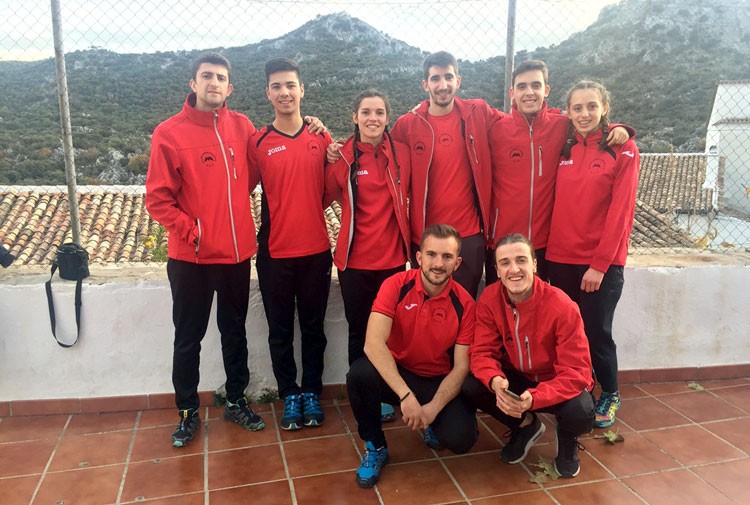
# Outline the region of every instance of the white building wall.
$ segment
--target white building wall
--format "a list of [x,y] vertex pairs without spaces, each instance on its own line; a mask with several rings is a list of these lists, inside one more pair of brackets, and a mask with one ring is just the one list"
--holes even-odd
[[[0,273],[0,401],[35,399],[99,397],[171,392],[171,348],[172,342],[171,299],[167,280],[160,274],[145,278],[100,276],[94,266],[93,276],[85,281],[83,292],[82,336],[74,348],[63,349],[54,342],[51,335],[42,275],[9,276],[6,272]],[[750,363],[750,328],[747,311],[750,306],[750,265],[740,264],[684,267],[627,267],[624,293],[615,318],[615,331],[621,370],[706,366]],[[250,394],[275,387],[267,344],[267,329],[256,281],[254,276],[247,324],[251,375]],[[346,344],[347,334],[338,284],[334,278],[326,323],[328,342],[324,384],[344,383],[347,367]],[[214,315],[203,343],[200,390],[213,390],[225,381]],[[58,319],[58,334],[70,338],[74,330],[73,291],[75,283],[55,278],[54,287]]]

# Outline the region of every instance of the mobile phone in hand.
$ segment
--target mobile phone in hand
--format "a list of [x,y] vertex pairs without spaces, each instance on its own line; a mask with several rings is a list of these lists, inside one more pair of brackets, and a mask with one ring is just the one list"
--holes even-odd
[[513,392],[508,389],[503,389],[502,392],[514,399],[518,401],[522,401],[521,400],[520,396]]

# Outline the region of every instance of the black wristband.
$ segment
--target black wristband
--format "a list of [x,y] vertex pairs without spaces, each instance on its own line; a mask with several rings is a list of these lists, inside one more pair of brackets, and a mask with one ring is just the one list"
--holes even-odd
[[408,398],[411,393],[411,391],[408,391],[404,396],[399,399],[400,403],[401,403],[406,399]]

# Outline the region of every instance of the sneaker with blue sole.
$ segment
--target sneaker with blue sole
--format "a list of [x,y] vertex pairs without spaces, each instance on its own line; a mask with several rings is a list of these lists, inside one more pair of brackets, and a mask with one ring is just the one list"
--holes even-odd
[[393,406],[387,403],[381,403],[381,422],[385,423],[392,422],[396,420],[396,415],[395,410]]
[[280,424],[281,428],[288,431],[292,431],[302,429],[303,425],[302,395],[296,394],[288,395],[284,398],[284,409],[282,418]]
[[318,394],[313,393],[302,393],[302,400],[303,424],[309,427],[314,427],[321,426],[324,422],[324,414],[321,407]]
[[388,448],[384,446],[376,449],[372,442],[365,442],[365,449],[361,464],[356,473],[356,481],[359,486],[363,488],[372,488],[378,482],[380,473],[382,469],[389,461]]
[[180,421],[177,428],[172,435],[172,445],[179,448],[187,446],[192,440],[200,424],[199,414],[197,409],[185,409],[179,411]]
[[440,442],[431,426],[429,426],[424,430],[423,435],[423,439],[425,444],[431,449],[438,451],[442,451],[443,447]]

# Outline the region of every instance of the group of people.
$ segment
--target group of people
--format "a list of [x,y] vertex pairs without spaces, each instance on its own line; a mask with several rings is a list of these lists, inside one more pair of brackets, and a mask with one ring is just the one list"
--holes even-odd
[[[396,120],[390,133],[391,107],[386,94],[370,88],[355,97],[351,111],[354,133],[343,145],[333,141],[320,121],[300,114],[305,89],[296,62],[281,57],[265,63],[266,94],[276,114],[272,123],[257,131],[247,116],[228,110],[225,99],[232,93],[230,62],[217,53],[205,53],[193,63],[191,89],[181,112],[155,128],[146,184],[147,211],[169,231],[167,270],[173,298],[174,350],[172,374],[180,420],[171,440],[176,448],[189,444],[200,424],[198,395],[200,342],[207,328],[214,292],[227,381],[224,417],[251,431],[264,428],[264,421],[252,410],[244,393],[249,381],[246,329],[251,257],[257,253],[256,266],[268,327],[272,368],[284,406],[280,427],[291,431],[324,423],[320,400],[326,341],[324,326],[332,263],[336,266],[349,329],[347,389],[365,451],[355,478],[361,487],[373,487],[390,457],[382,423],[396,419],[396,404],[404,422],[434,450],[469,451],[478,437],[475,412],[481,409],[511,429],[500,458],[508,464],[519,464],[546,429],[537,412],[552,412],[557,419],[557,471],[565,478],[580,473],[577,437],[595,427],[610,427],[620,406],[612,322],[623,284],[623,272],[634,215],[639,159],[632,128],[609,123],[609,96],[602,84],[581,80],[566,96],[566,114],[545,104],[550,89],[546,64],[536,60],[521,62],[513,72],[510,115],[494,109],[482,100],[457,98],[461,83],[457,60],[447,52],[436,52],[424,59],[422,87],[429,97],[421,104]],[[323,210],[335,199],[342,206],[341,227],[332,257]],[[259,181],[262,189],[261,224],[256,237],[249,197]],[[295,310],[300,320],[302,367],[300,383],[293,348]],[[603,389],[598,399],[593,396],[594,376]],[[486,287],[475,303],[483,273]]]

